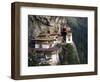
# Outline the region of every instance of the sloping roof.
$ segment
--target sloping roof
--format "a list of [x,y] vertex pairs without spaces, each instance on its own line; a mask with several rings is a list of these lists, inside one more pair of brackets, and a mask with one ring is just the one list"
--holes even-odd
[[48,34],[51,36],[59,35],[56,33],[51,33],[53,34]]
[[55,47],[51,48],[47,48],[49,49],[45,48],[34,48],[35,51],[40,52],[50,52],[57,51],[59,49],[57,48],[53,48]]
[[31,40],[38,41],[55,41],[55,39],[47,38],[35,38],[37,39],[33,39]]

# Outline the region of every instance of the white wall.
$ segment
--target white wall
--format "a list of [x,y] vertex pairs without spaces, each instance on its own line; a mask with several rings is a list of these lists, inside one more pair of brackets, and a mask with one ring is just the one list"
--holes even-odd
[[[16,1],[14,0],[0,0],[0,82],[15,82],[15,80],[10,79],[11,61],[11,2],[14,1]],[[17,1],[23,1],[27,2],[27,1],[31,2],[44,3],[62,4],[77,5],[81,5],[94,6],[98,6],[99,10],[99,11],[98,15],[99,13],[98,19],[100,23],[100,1],[98,0],[16,0]],[[99,71],[99,75],[87,76],[71,77],[56,78],[48,79],[42,79],[28,80],[30,82],[34,82],[32,81],[37,82],[50,82],[55,81],[64,82],[68,81],[66,82],[74,82],[74,81],[78,82],[82,81],[80,82],[85,82],[92,81],[99,82],[100,80],[100,71]],[[99,54],[98,57],[99,61],[97,62],[100,62],[100,51],[97,53]],[[100,36],[100,29],[98,27],[99,32],[98,36],[99,34]],[[27,80],[24,80],[21,82],[27,82]],[[100,38],[98,38],[98,42],[100,42]],[[99,46],[98,46],[100,49],[100,44],[98,43]],[[100,63],[99,65],[99,69],[100,69]],[[100,25],[98,26],[99,27]]]

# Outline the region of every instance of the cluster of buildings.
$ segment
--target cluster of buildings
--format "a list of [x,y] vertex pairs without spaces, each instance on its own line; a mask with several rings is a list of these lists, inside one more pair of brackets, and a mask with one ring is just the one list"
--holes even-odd
[[55,65],[59,64],[60,60],[59,59],[59,49],[56,47],[54,46],[58,44],[63,44],[72,43],[72,32],[71,28],[67,25],[63,25],[63,27],[59,28],[59,32],[53,33],[49,31],[47,32],[49,33],[44,34],[46,33],[40,33],[37,37],[32,40],[33,41],[35,42],[35,48],[34,49],[37,55],[37,57],[39,61],[38,65],[46,65],[44,64],[49,65]]

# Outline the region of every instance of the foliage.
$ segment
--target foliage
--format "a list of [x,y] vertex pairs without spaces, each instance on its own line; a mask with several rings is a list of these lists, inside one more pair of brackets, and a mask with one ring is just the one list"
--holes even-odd
[[34,49],[32,53],[29,53],[28,60],[28,66],[37,66],[38,64],[37,60],[36,59],[36,51],[35,53]]
[[79,60],[77,51],[76,50],[73,46],[72,44],[67,44],[62,46],[62,50],[60,54],[60,57],[63,57],[59,59],[63,60],[61,62],[61,64],[65,65],[68,64],[79,64]]
[[67,56],[68,55],[67,59],[69,63],[67,64],[78,64],[79,62],[77,51],[75,49],[71,44],[67,44],[66,46],[68,54],[67,52]]

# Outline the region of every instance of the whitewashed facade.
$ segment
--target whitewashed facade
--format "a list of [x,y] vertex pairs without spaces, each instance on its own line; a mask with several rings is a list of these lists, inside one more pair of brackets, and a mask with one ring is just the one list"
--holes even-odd
[[50,48],[50,45],[48,44],[35,44],[35,48]]
[[66,36],[66,43],[72,43],[73,42],[72,39],[72,35],[68,36]]

